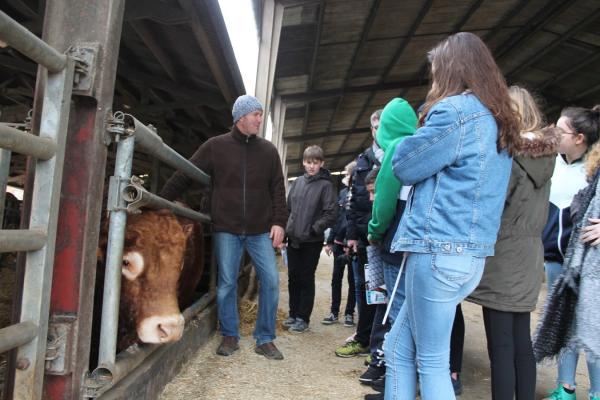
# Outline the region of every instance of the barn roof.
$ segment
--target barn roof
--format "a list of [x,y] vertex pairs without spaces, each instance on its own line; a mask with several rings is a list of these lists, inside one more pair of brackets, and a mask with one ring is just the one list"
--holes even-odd
[[[126,0],[113,109],[130,113],[142,122],[153,124],[166,142],[187,157],[207,138],[227,131],[232,126],[231,106],[236,97],[245,92],[242,80],[217,0]],[[37,65],[11,48],[0,48],[0,122],[23,122],[32,105]],[[5,0],[1,9],[39,36],[42,30],[44,0]],[[147,155],[136,155],[137,172],[149,172],[151,161]],[[14,159],[19,165],[11,171],[12,176],[22,173],[22,165],[18,157]]]
[[324,149],[328,166],[333,170],[339,170],[370,143],[369,116],[395,96],[405,97],[416,109],[422,102],[428,89],[428,66],[426,62],[426,52],[445,37],[459,31],[469,31],[477,34],[489,45],[509,83],[522,84],[537,94],[550,121],[554,120],[561,108],[567,105],[591,106],[600,103],[600,4],[597,0],[306,0],[280,0],[285,6],[275,80],[275,90],[287,105],[283,134],[287,147],[288,174],[292,176],[300,174],[302,149],[310,144],[320,144]]

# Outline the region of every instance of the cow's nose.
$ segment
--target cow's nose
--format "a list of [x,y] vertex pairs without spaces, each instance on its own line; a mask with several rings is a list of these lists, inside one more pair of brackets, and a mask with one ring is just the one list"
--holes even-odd
[[184,320],[182,314],[177,315],[163,316],[155,316],[146,318],[139,324],[138,335],[140,340],[145,343],[162,343],[176,341],[180,339],[182,335],[184,326]]

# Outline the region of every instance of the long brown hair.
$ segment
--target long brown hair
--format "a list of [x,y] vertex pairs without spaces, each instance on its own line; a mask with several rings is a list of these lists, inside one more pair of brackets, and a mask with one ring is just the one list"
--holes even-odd
[[431,65],[432,85],[427,95],[420,119],[422,125],[429,110],[438,102],[444,98],[462,93],[466,90],[470,90],[492,113],[498,125],[499,133],[497,144],[498,150],[507,149],[511,156],[515,151],[515,145],[519,139],[520,124],[517,116],[511,105],[506,82],[490,51],[485,44],[477,35],[467,32],[460,32],[450,36],[431,50],[428,55]]

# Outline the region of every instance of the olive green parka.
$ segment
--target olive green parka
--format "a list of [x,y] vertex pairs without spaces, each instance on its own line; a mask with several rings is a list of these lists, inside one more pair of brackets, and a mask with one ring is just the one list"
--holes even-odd
[[495,310],[509,312],[532,312],[535,308],[543,277],[544,255],[541,234],[548,216],[550,187],[560,135],[558,128],[548,127],[536,132],[523,132],[519,153],[513,159],[511,175],[495,249],[495,255],[486,259],[484,273],[479,285],[467,300]]

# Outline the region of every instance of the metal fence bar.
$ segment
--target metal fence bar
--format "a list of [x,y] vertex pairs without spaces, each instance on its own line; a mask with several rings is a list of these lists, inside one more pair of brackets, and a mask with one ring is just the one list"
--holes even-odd
[[202,222],[209,223],[211,220],[210,216],[176,204],[150,192],[138,185],[131,184],[125,187],[122,194],[129,204],[127,207],[128,211],[132,211],[145,206],[154,209],[169,209],[175,214],[197,221]]
[[38,159],[44,160],[48,160],[53,157],[56,152],[56,145],[55,141],[47,137],[36,136],[11,127],[5,124],[0,124],[0,148],[7,149],[22,154],[32,156]]
[[129,114],[125,114],[125,121],[128,126],[133,127],[136,143],[141,151],[145,152],[154,156],[174,168],[180,171],[192,179],[204,185],[210,185],[210,176],[205,173],[163,142],[162,138],[152,130]]
[[[127,215],[124,198],[117,195],[115,200],[116,205],[110,214],[107,253],[101,323],[101,331],[98,368],[113,372],[116,354],[119,302],[120,298],[122,258]],[[129,180],[131,176],[135,140],[134,136],[124,136],[118,141],[114,175],[109,190],[109,198],[118,194],[120,182]]]
[[0,38],[10,46],[14,48],[24,55],[47,68],[49,72],[54,73],[59,72],[65,68],[67,57],[59,52],[32,33],[16,21],[0,10]]
[[16,348],[29,342],[37,336],[38,326],[30,320],[16,324],[0,329],[0,353]]
[[0,230],[3,226],[5,205],[6,195],[6,190],[8,182],[9,172],[10,168],[11,152],[5,149],[0,149]]
[[17,360],[24,360],[27,367],[15,370],[15,399],[41,399],[44,370],[49,308],[57,224],[64,157],[74,73],[74,60],[67,59],[64,69],[57,73],[48,73],[45,81],[41,113],[40,136],[50,138],[56,142],[57,151],[54,157],[46,161],[38,160],[36,164],[31,203],[31,215],[28,227],[33,230],[43,230],[47,232],[47,243],[41,250],[27,252],[26,256],[21,308],[20,321],[32,321],[39,326],[38,335],[30,342],[20,347],[17,352]]
[[47,236],[46,231],[39,229],[21,230],[12,229],[8,230],[0,230],[0,253],[8,252],[29,251],[41,250],[47,243]]

